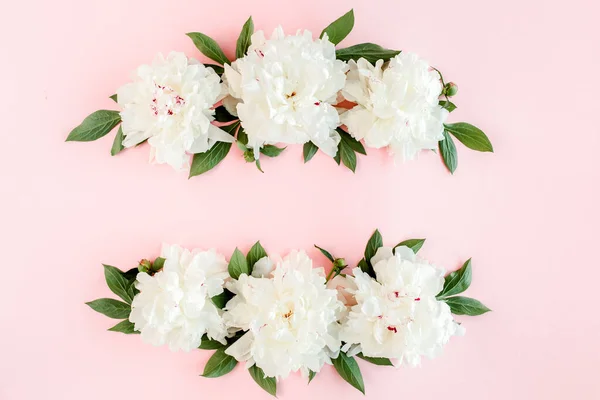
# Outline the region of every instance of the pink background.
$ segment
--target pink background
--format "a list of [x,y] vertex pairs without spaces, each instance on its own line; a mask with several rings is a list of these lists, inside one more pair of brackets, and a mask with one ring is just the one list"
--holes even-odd
[[[466,294],[479,299],[495,311],[481,317],[462,317],[468,335],[451,341],[441,358],[424,362],[422,368],[393,370],[361,363],[368,398],[427,399],[599,399],[600,385],[597,374],[600,359],[598,298],[599,150],[598,105],[600,58],[598,51],[598,5],[591,0],[547,1],[508,0],[493,2],[477,0],[388,2],[304,1],[293,6],[273,1],[38,0],[6,3],[0,37],[3,52],[1,109],[2,113],[2,268],[0,298],[0,399],[268,399],[240,366],[225,378],[214,380],[198,377],[210,352],[174,353],[142,343],[139,338],[105,331],[115,322],[90,310],[83,302],[111,295],[104,283],[101,262],[129,269],[142,257],[157,255],[161,241],[199,247],[215,247],[229,255],[237,244],[245,250],[259,238],[270,252],[285,252],[291,248],[306,248],[320,263],[326,260],[311,248],[314,242],[356,263],[371,232],[379,227],[388,245],[410,237],[427,237],[422,255],[451,270],[472,255],[475,281]],[[459,166],[455,177],[446,172],[435,153],[423,154],[418,161],[396,166],[383,150],[361,158],[355,176],[321,154],[303,166],[300,146],[291,146],[279,159],[263,161],[264,174],[244,163],[236,147],[219,169],[188,181],[187,174],[148,164],[147,146],[109,157],[112,136],[90,144],[64,143],[67,133],[94,109],[115,107],[107,97],[128,80],[129,72],[161,51],[179,50],[200,58],[185,32],[202,31],[217,39],[231,56],[240,27],[251,13],[258,28],[270,31],[280,22],[290,33],[303,26],[316,32],[354,6],[357,26],[342,45],[367,41],[418,52],[461,87],[451,121],[468,121],[485,129],[495,146],[496,154],[475,153],[458,144]],[[280,384],[279,397],[286,400],[343,398],[348,400],[364,398],[327,368],[309,385],[297,375]]]

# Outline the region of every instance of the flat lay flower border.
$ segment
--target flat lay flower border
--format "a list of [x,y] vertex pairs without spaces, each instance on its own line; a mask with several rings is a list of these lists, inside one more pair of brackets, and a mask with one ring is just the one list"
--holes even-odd
[[310,383],[326,364],[331,364],[343,379],[365,394],[365,386],[356,357],[379,366],[412,367],[419,365],[422,357],[438,357],[451,337],[464,334],[465,329],[452,315],[481,315],[491,310],[477,300],[459,295],[469,288],[472,278],[472,267],[470,258],[459,269],[446,275],[444,270],[417,256],[426,239],[406,240],[387,248],[379,231],[375,231],[366,245],[364,256],[354,268],[348,266],[346,261],[315,245],[332,264],[327,275],[323,267],[313,268],[313,262],[304,251],[291,251],[284,257],[270,255],[257,241],[245,255],[237,247],[228,260],[214,250],[188,250],[176,245],[163,245],[161,255],[153,261],[142,259],[137,267],[124,271],[104,264],[106,284],[121,300],[102,298],[87,303],[93,310],[121,321],[108,330],[130,334],[141,333],[142,340],[155,346],[168,345],[172,351],[215,350],[203,369],[202,377],[215,378],[231,372],[238,363],[244,363],[254,381],[271,395],[276,395],[278,381],[295,372],[300,372]]
[[355,24],[352,10],[325,28],[316,40],[308,30],[286,36],[279,26],[268,40],[263,31],[255,31],[251,16],[245,23],[237,41],[235,60],[230,60],[215,40],[200,32],[187,33],[199,51],[217,64],[203,64],[181,53],[171,53],[166,57],[159,54],[151,65],[141,65],[133,75],[133,82],[124,85],[111,97],[122,110],[98,110],[90,115],[68,135],[67,141],[95,141],[119,127],[110,152],[113,156],[125,149],[149,142],[151,162],[168,164],[178,170],[189,168],[189,177],[202,174],[214,168],[226,157],[235,141],[246,162],[253,163],[262,172],[261,159],[279,156],[289,144],[303,144],[303,156],[305,164],[320,150],[354,172],[357,165],[357,154],[367,155],[367,148],[387,148],[396,159],[402,161],[414,159],[422,150],[439,150],[442,161],[452,174],[457,169],[457,153],[453,137],[470,149],[483,152],[493,152],[492,144],[482,130],[466,122],[446,123],[447,117],[457,106],[449,99],[457,94],[458,85],[444,80],[441,72],[414,54],[384,48],[374,43],[363,43],[344,48],[335,48],[350,32]]

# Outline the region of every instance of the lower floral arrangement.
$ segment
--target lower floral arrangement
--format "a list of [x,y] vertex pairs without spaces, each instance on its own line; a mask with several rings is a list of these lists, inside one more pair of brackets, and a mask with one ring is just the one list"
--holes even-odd
[[326,250],[316,246],[334,265],[326,275],[324,267],[313,268],[313,262],[304,251],[292,251],[284,257],[269,255],[259,242],[255,243],[245,256],[237,247],[229,259],[213,250],[188,250],[176,245],[163,245],[161,255],[152,262],[144,258],[137,267],[124,272],[112,266],[104,265],[105,278],[110,290],[124,301],[105,298],[86,303],[94,310],[111,318],[123,320],[108,330],[130,334],[141,333],[142,340],[155,346],[168,345],[171,351],[216,350],[207,362],[202,376],[210,378],[220,377],[232,371],[238,362],[243,362],[254,380],[268,393],[275,395],[278,381],[299,370],[309,383],[327,363],[332,365],[343,379],[365,394],[365,387],[356,357],[380,366],[418,366],[422,357],[435,358],[452,336],[464,334],[464,327],[453,319],[453,315],[479,315],[491,311],[479,301],[458,295],[470,286],[472,275],[471,260],[467,260],[460,269],[445,276],[444,270],[417,256],[425,239],[407,239],[393,247],[385,247],[380,232],[376,230],[367,243],[363,258],[354,269]]

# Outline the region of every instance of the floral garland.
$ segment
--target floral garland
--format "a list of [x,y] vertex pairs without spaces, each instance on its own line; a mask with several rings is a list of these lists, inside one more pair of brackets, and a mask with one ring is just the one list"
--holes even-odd
[[343,258],[337,258],[327,251],[315,245],[334,265],[326,276],[323,267],[313,268],[313,262],[304,251],[292,251],[282,258],[268,254],[258,241],[245,256],[237,247],[228,261],[214,250],[188,250],[176,245],[163,245],[161,255],[152,262],[143,259],[137,267],[125,272],[104,264],[105,277],[109,288],[124,301],[104,298],[87,303],[93,310],[122,321],[108,330],[129,334],[140,333],[142,340],[157,346],[168,345],[171,351],[200,349],[216,350],[207,362],[202,376],[212,378],[222,376],[232,371],[238,362],[243,362],[254,380],[270,394],[276,395],[277,381],[299,370],[310,382],[325,364],[332,364],[343,379],[365,394],[365,387],[356,357],[381,366],[417,366],[422,357],[435,358],[452,336],[464,334],[464,329],[451,315],[479,315],[491,311],[478,300],[458,295],[471,285],[472,271],[470,259],[458,270],[444,276],[445,271],[416,256],[426,239],[405,240],[393,247],[384,247],[381,234],[376,230],[367,243],[363,259],[351,270]]
[[161,164],[166,163],[179,170],[190,167],[190,177],[209,171],[222,161],[229,152],[234,141],[242,151],[245,160],[255,164],[262,173],[261,156],[276,157],[286,149],[279,144],[302,144],[305,164],[320,150],[354,172],[357,164],[357,153],[367,155],[365,148],[385,148],[400,161],[415,159],[420,151],[439,149],[442,160],[452,174],[457,168],[457,155],[452,135],[467,147],[476,151],[493,152],[493,147],[486,135],[478,128],[465,122],[445,123],[448,116],[457,106],[449,99],[457,94],[457,85],[451,82],[446,83],[440,71],[414,54],[384,48],[370,42],[339,49],[334,48],[350,33],[354,25],[354,14],[351,10],[325,28],[317,40],[307,30],[286,36],[279,26],[268,39],[262,31],[255,31],[251,16],[245,23],[237,41],[236,60],[230,61],[213,38],[197,32],[187,34],[204,55],[220,65],[203,64],[180,53],[172,52],[166,57],[159,54],[151,65],[141,65],[134,74],[132,82],[122,86],[111,98],[120,105],[121,111],[99,110],[90,115],[68,135],[67,141],[93,141],[106,135],[120,124],[111,149],[112,155],[147,141],[151,148],[150,161]]

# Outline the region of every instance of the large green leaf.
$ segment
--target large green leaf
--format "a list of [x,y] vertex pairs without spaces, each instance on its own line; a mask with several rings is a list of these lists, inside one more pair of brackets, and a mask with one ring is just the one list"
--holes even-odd
[[360,58],[364,58],[373,64],[375,64],[377,60],[382,59],[386,61],[396,56],[401,51],[386,49],[376,44],[370,43],[364,43],[337,50],[336,51],[336,58],[345,61],[354,60],[356,61]]
[[204,334],[201,339],[201,343],[199,347],[198,346],[199,349],[208,350],[215,350],[220,349],[227,346],[215,340],[208,338],[209,337],[205,334]]
[[342,141],[343,141],[351,148],[356,152],[365,155],[367,154],[365,149],[362,143],[353,138],[351,135],[342,129],[341,128],[337,128],[336,130],[340,135]]
[[354,173],[356,168],[357,160],[356,155],[354,151],[348,144],[348,143],[343,140],[341,140],[339,144],[338,150],[338,154],[340,157],[344,165],[348,168]]
[[335,259],[331,253],[324,249],[316,245],[313,246],[318,249],[322,254],[332,262],[336,261],[335,260]]
[[119,319],[127,319],[131,311],[131,308],[129,304],[113,299],[106,298],[102,298],[89,302],[85,303],[89,306],[95,311],[105,315],[110,318]]
[[237,248],[236,248],[233,253],[230,260],[228,267],[228,271],[230,276],[234,279],[238,279],[241,274],[245,274],[250,275],[251,272],[247,262],[246,258],[242,252]]
[[405,246],[410,248],[415,254],[420,250],[424,243],[426,239],[411,239],[400,242],[394,248],[401,246]]
[[229,355],[225,354],[225,348],[220,348],[210,357],[207,363],[201,376],[211,378],[219,377],[224,375],[232,371],[237,364],[235,358]]
[[222,293],[218,295],[212,297],[211,300],[215,306],[219,308],[219,309],[223,309],[227,303],[234,295],[233,293],[226,289],[224,289]]
[[310,142],[306,142],[303,146],[303,151],[304,163],[306,163],[311,160],[318,150],[318,147],[313,143],[309,141]]
[[461,268],[449,274],[445,277],[444,285],[442,291],[436,296],[439,298],[452,296],[463,292],[468,289],[471,283],[472,279],[472,274],[471,259],[468,259]]
[[320,38],[327,34],[329,41],[336,45],[342,41],[351,31],[354,25],[354,14],[352,8],[351,10],[333,22],[322,31]]
[[356,361],[353,357],[348,357],[344,352],[340,352],[338,357],[332,360],[334,366],[339,375],[351,385],[360,391],[365,395],[365,389],[363,380],[361,372],[359,367]]
[[109,265],[104,265],[104,273],[106,282],[108,286],[111,291],[122,299],[130,305],[133,299],[129,290],[131,285],[127,278],[123,275],[125,274],[117,268]]
[[460,315],[477,316],[485,313],[491,311],[489,308],[484,305],[479,301],[472,298],[465,297],[459,296],[451,297],[440,299],[448,304],[453,314]]
[[123,143],[122,143],[124,139],[125,138],[122,130],[122,126],[119,126],[118,132],[117,133],[114,139],[111,149],[111,155],[114,156],[119,153],[124,149]]
[[252,377],[257,384],[267,392],[273,396],[276,396],[276,379],[272,377],[266,377],[262,369],[255,365],[249,368],[249,372]]
[[457,108],[455,104],[448,100],[440,100],[439,103],[440,107],[441,106],[450,112],[454,111]]
[[443,133],[444,139],[438,142],[438,145],[442,159],[449,171],[453,174],[457,167],[457,157],[456,148],[452,139],[448,133],[445,130]]
[[215,61],[221,65],[230,64],[230,62],[223,52],[222,50],[215,40],[204,34],[197,32],[186,33],[191,39],[200,52],[210,59]]
[[476,127],[470,124],[462,122],[452,124],[445,124],[445,129],[449,132],[467,147],[473,150],[484,152],[493,152],[493,147],[490,141],[483,131]]
[[236,58],[241,58],[245,56],[248,49],[251,43],[251,37],[254,32],[254,26],[253,22],[252,17],[249,17],[247,21],[244,24],[241,31],[237,41],[236,50]]
[[246,257],[247,262],[250,273],[256,262],[262,258],[267,256],[266,250],[263,247],[260,243],[260,241],[257,241],[251,248],[248,253]]
[[371,266],[371,259],[376,253],[379,248],[383,246],[383,240],[381,235],[379,231],[375,229],[375,231],[370,238],[366,246],[364,254],[366,263]]
[[280,155],[286,148],[286,147],[282,148],[272,145],[265,145],[260,149],[260,153],[268,157],[276,157]]
[[107,330],[111,331],[118,332],[126,334],[139,334],[140,332],[135,330],[134,325],[134,323],[133,323],[128,320],[124,320]]
[[381,366],[393,366],[393,364],[390,360],[389,358],[373,357],[369,357],[365,356],[361,353],[360,353],[356,356],[370,363]]
[[227,155],[230,150],[232,143],[222,142],[216,142],[209,150],[203,153],[194,154],[189,176],[190,178],[194,176],[200,175],[212,169],[222,161]]
[[118,111],[106,110],[98,110],[86,117],[82,123],[71,131],[66,140],[67,141],[75,141],[84,142],[96,140],[104,136],[114,129],[121,121],[121,118]]

